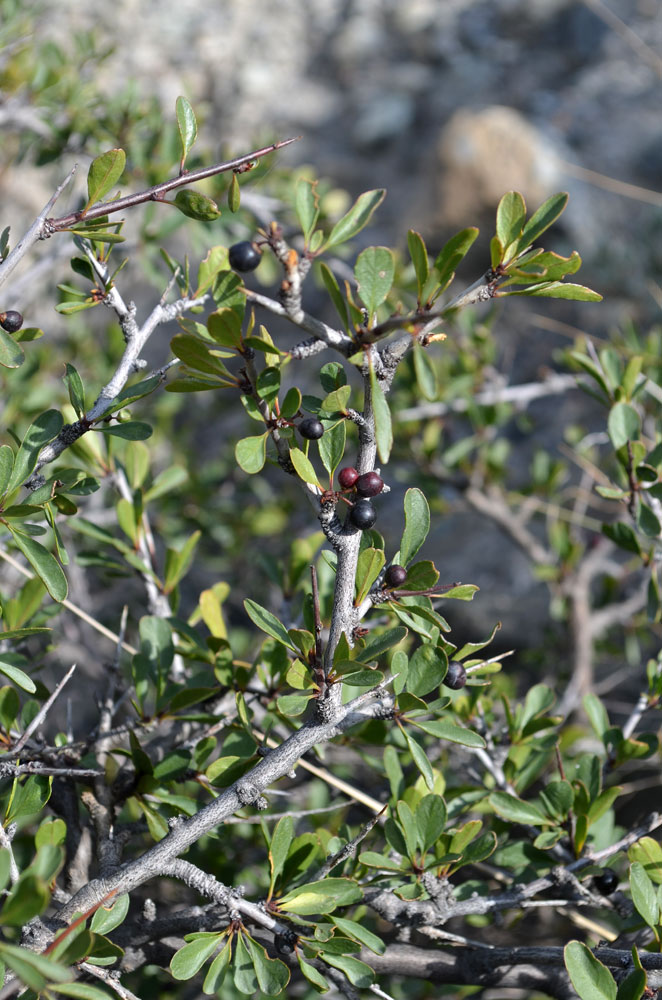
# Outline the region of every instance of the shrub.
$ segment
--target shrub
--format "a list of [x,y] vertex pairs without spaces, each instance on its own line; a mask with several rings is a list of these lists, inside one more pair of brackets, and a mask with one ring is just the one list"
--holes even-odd
[[[508,479],[509,404],[545,394],[550,386],[481,386],[492,360],[492,338],[472,308],[516,295],[598,301],[600,295],[569,280],[581,263],[536,245],[566,207],[567,195],[555,195],[529,217],[521,195],[511,191],[499,202],[490,260],[477,281],[452,295],[448,291],[478,232],[468,227],[431,256],[420,234],[409,231],[406,257],[387,247],[365,246],[351,265],[348,251],[384,198],[384,190],[365,191],[340,218],[329,217],[324,182],[280,169],[268,177],[281,204],[278,221],[256,225],[241,186],[282,143],[184,172],[198,129],[192,107],[181,97],[176,108],[181,148],[180,173],[138,194],[112,197],[126,170],[126,152],[112,148],[93,160],[80,210],[54,218],[55,197],[13,251],[4,232],[0,284],[11,293],[9,277],[41,237],[73,240],[75,285],[63,281],[56,309],[72,326],[68,342],[41,347],[42,329],[10,322],[0,333],[0,362],[7,375],[7,440],[0,448],[2,557],[15,571],[3,586],[0,710],[2,769],[3,997],[22,991],[95,998],[107,992],[175,995],[180,980],[195,979],[206,995],[311,995],[332,988],[349,997],[375,985],[379,996],[437,996],[440,985],[511,988],[564,997],[634,997],[659,984],[661,846],[651,835],[662,823],[652,811],[624,830],[622,773],[650,775],[659,741],[640,724],[662,695],[661,663],[653,657],[637,679],[640,697],[618,725],[594,691],[594,645],[611,627],[621,626],[645,648],[660,613],[656,558],[661,496],[657,358],[631,341],[596,352],[588,341],[571,355],[600,406],[606,433],[574,453],[598,483],[604,536],[586,531],[592,499],[564,493],[567,469],[548,454],[534,455],[529,482],[514,491]],[[509,533],[548,583],[558,616],[567,618],[574,661],[561,705],[550,685],[533,683],[522,700],[501,670],[508,652],[490,650],[498,624],[465,641],[451,630],[454,602],[474,599],[476,585],[447,580],[424,551],[440,483],[450,482],[470,505]],[[148,220],[133,251],[120,261],[125,226],[153,201],[168,202],[183,224],[178,241],[203,249],[194,260],[163,248],[161,262],[171,275],[162,297],[146,316],[124,297],[123,284],[145,289],[164,232]],[[62,673],[70,616],[81,615],[100,636],[84,662]],[[401,535],[377,530],[404,462],[415,474],[404,495]],[[150,370],[141,355],[160,324],[177,322],[169,360]],[[265,277],[232,271],[227,245],[253,248]],[[525,914],[546,942],[532,947],[503,918]],[[338,315],[309,313],[303,294],[314,281]],[[111,309],[122,336],[104,324],[89,344],[89,310]],[[467,423],[452,446],[445,442],[443,416],[465,412]],[[58,706],[73,689],[76,712],[63,722]],[[632,951],[617,939],[633,929],[641,932]],[[532,519],[547,511],[547,539]],[[591,950],[578,936],[612,941]],[[217,204],[224,184],[231,222]],[[65,401],[54,378],[63,361]],[[213,196],[193,185],[213,177]],[[597,606],[595,581],[610,581]],[[617,579],[626,573],[632,590],[621,594]]]

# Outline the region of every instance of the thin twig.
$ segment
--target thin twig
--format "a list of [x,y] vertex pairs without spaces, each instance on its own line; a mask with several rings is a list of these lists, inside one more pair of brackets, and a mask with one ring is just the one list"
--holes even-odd
[[251,161],[265,156],[298,140],[301,137],[294,137],[270,145],[228,161],[184,173],[136,194],[130,195],[107,202],[99,202],[89,208],[58,218],[48,220],[48,226],[51,232],[66,230],[77,224],[87,222],[151,201],[164,201],[164,195],[173,190],[242,166]]
[[73,674],[76,668],[76,664],[73,664],[57,685],[47,700],[30,723],[13,749],[15,753],[20,752],[27,741],[36,730],[44,721],[51,707]]
[[64,189],[70,182],[77,168],[74,166],[66,177],[57,188],[55,192],[46,204],[30,228],[6,258],[0,264],[0,285],[4,283],[12,272],[41,236],[48,215]]

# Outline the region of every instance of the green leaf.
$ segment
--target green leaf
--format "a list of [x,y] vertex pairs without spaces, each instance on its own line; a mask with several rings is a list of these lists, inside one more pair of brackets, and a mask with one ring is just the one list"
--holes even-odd
[[25,358],[23,350],[17,342],[5,331],[0,328],[0,366],[8,368],[17,368],[21,366]]
[[222,938],[221,933],[207,932],[186,944],[173,955],[170,964],[171,975],[178,980],[187,980],[193,977],[202,967],[207,960],[216,950]]
[[289,457],[297,474],[303,481],[320,487],[319,481],[313,465],[304,453],[298,448],[295,447],[290,449]]
[[251,599],[244,599],[244,607],[246,612],[253,622],[264,632],[281,642],[295,653],[298,652],[287,631],[278,618],[269,611]]
[[602,702],[596,695],[589,693],[584,698],[582,702],[584,709],[593,728],[600,740],[604,740],[610,726],[609,718],[606,710]]
[[71,978],[71,970],[40,954],[34,952],[27,948],[0,942],[0,957],[15,973],[20,981],[37,992],[41,992],[46,985],[65,981]]
[[119,148],[114,148],[95,158],[90,166],[87,179],[88,193],[88,201],[85,207],[84,211],[103,198],[119,180],[125,168],[126,156],[124,150]]
[[113,905],[100,907],[93,916],[90,928],[93,932],[102,935],[106,935],[122,923],[127,915],[129,907],[129,895],[126,893],[117,898]]
[[258,473],[264,466],[266,459],[266,442],[268,431],[263,434],[240,439],[235,446],[235,457],[238,464],[245,473],[252,474]]
[[446,591],[444,591],[442,595],[444,599],[452,599],[468,601],[473,600],[474,595],[479,589],[476,585],[466,584],[453,587]]
[[518,252],[522,251],[535,242],[556,220],[566,207],[569,195],[563,191],[552,196],[543,203],[534,213],[525,225],[518,243]]
[[404,503],[405,527],[400,546],[400,559],[402,564],[406,566],[409,561],[416,555],[426,538],[430,527],[430,513],[428,504],[424,494],[417,488],[409,488],[406,493]]
[[642,864],[652,881],[658,884],[662,883],[662,846],[651,837],[643,837],[628,849],[628,856],[630,861],[636,861]]
[[574,799],[574,792],[571,784],[566,780],[558,780],[556,781],[550,781],[540,793],[540,799],[545,809],[550,817],[565,820],[572,807]]
[[392,252],[386,247],[379,246],[367,248],[360,253],[355,264],[354,273],[357,283],[358,294],[371,316],[385,300],[392,287],[395,273],[395,262]]
[[229,939],[224,947],[214,959],[210,966],[204,981],[202,989],[206,995],[211,995],[218,992],[222,985],[231,962],[231,942]]
[[285,911],[302,915],[308,915],[330,913],[338,907],[360,902],[362,898],[362,893],[357,883],[349,879],[343,878],[326,878],[319,881],[308,883],[293,890],[278,900],[279,908]]
[[7,654],[0,654],[0,672],[6,676],[17,686],[29,693],[35,693],[36,687],[34,683],[28,675],[22,670],[7,660]]
[[602,301],[602,295],[582,285],[557,281],[546,282],[523,289],[507,290],[497,293],[500,297],[509,296],[550,297],[560,299],[593,302]]
[[113,436],[121,438],[125,440],[138,441],[146,440],[151,437],[153,433],[153,429],[151,425],[144,422],[131,420],[125,422],[108,425],[103,425],[96,428],[97,431],[108,436]]
[[297,958],[302,975],[309,981],[318,992],[323,993],[328,992],[329,988],[329,984],[322,974],[312,965],[304,960],[300,952],[297,949]]
[[187,157],[197,137],[197,121],[192,107],[189,101],[183,96],[179,96],[176,101],[176,115],[182,150],[181,164],[182,168]]
[[235,213],[239,210],[241,203],[241,190],[236,172],[233,172],[227,194],[227,199],[228,207],[231,212]]
[[438,646],[427,643],[418,647],[410,657],[407,681],[407,691],[418,697],[422,697],[432,691],[440,685],[446,673],[448,666],[448,659],[444,650]]
[[383,550],[368,547],[360,553],[357,565],[356,576],[356,604],[359,605],[364,599],[373,583],[377,578],[384,564],[385,558]]
[[419,305],[422,305],[421,299],[423,288],[429,276],[429,263],[427,251],[424,240],[419,233],[414,230],[409,230],[407,237],[408,247],[416,275],[417,285],[417,296]]
[[375,434],[379,459],[385,466],[388,462],[393,441],[393,434],[390,410],[383,390],[372,367],[370,373],[371,393],[375,427]]
[[640,530],[646,535],[651,538],[657,538],[660,534],[662,527],[659,520],[650,507],[644,503],[640,502],[637,515],[637,524]]
[[636,410],[630,404],[623,402],[613,404],[608,417],[608,431],[611,442],[616,451],[630,441],[634,441],[638,439],[641,433],[640,419]]
[[179,189],[171,203],[185,216],[194,220],[205,222],[212,221],[220,217],[221,212],[214,200],[198,191],[187,189]]
[[438,738],[472,748],[484,748],[486,744],[484,739],[478,734],[471,730],[440,719],[425,721],[416,720],[411,723],[423,731]]
[[519,192],[511,191],[503,196],[497,208],[496,225],[496,235],[505,250],[520,237],[526,218],[526,208],[523,197]]
[[82,983],[77,982],[60,985],[50,986],[49,990],[62,995],[74,998],[77,1000],[109,1000],[109,994],[101,988],[88,983]]
[[457,267],[469,250],[477,237],[479,230],[473,226],[459,232],[446,243],[435,259],[434,268],[438,275],[439,291],[443,291],[451,282]]
[[636,535],[632,527],[628,524],[621,522],[615,522],[602,525],[602,533],[613,541],[620,547],[641,556],[641,548]]
[[13,451],[9,445],[5,444],[0,446],[0,496],[4,496],[7,492],[12,473],[14,462],[14,455]]
[[370,851],[360,853],[359,859],[360,863],[373,868],[384,869],[388,871],[402,871],[408,866],[407,862],[398,861],[391,857]]
[[57,410],[49,410],[40,415],[28,428],[15,459],[12,473],[7,488],[8,494],[24,483],[35,468],[41,449],[58,435],[63,425],[63,418]]
[[318,446],[320,457],[329,476],[332,480],[336,469],[340,463],[344,454],[346,442],[346,426],[344,420],[341,420],[333,426],[327,429],[322,437],[318,441]]
[[416,807],[415,814],[415,819],[421,851],[425,854],[435,844],[443,832],[447,817],[447,811],[443,798],[438,795],[431,794],[423,797]]
[[616,1000],[640,1000],[644,995],[647,981],[647,977],[644,970],[635,968],[628,975],[619,985]]
[[326,263],[320,262],[320,272],[325,286],[331,298],[345,330],[349,328],[349,320],[347,304],[341,293],[337,280]]
[[45,882],[35,874],[31,872],[25,872],[13,887],[11,892],[5,899],[0,912],[0,919],[4,925],[20,927],[45,910],[49,903],[51,894]]
[[543,813],[535,806],[529,802],[525,802],[515,796],[502,792],[493,792],[489,797],[488,801],[498,815],[512,823],[520,823],[532,825],[542,825],[549,822]]
[[[92,225],[81,225],[71,230],[81,238],[100,243],[116,244],[124,241],[125,237],[114,231],[104,231],[96,228]],[[67,309],[57,306],[58,311],[67,312],[74,312],[80,309],[96,306],[99,302],[96,298],[90,301],[72,309]]]
[[424,398],[430,401],[434,401],[438,398],[439,390],[436,371],[432,361],[426,349],[417,344],[414,344],[413,351],[413,361],[417,384]]
[[611,973],[592,953],[584,943],[577,941],[571,941],[564,947],[564,959],[571,981],[581,1000],[616,1000],[617,990],[615,981]]
[[312,181],[306,178],[300,177],[297,181],[295,189],[295,209],[304,237],[304,241],[307,247],[319,216],[319,196],[316,191],[318,181]]
[[336,223],[328,237],[318,252],[337,246],[351,239],[356,235],[366,226],[375,210],[382,202],[386,193],[386,189],[376,189],[361,194],[347,213]]
[[279,959],[269,957],[264,947],[247,935],[247,945],[253,961],[253,965],[260,990],[267,996],[279,996],[290,981],[290,972],[286,965]]
[[375,976],[373,970],[366,964],[350,955],[332,954],[322,951],[321,956],[328,964],[341,970],[345,975],[352,985],[362,988],[367,988],[373,983]]
[[271,872],[269,895],[272,896],[274,886],[283,869],[294,834],[294,825],[293,820],[289,815],[280,819],[274,830],[269,848],[269,857]]
[[520,731],[524,731],[529,723],[542,715],[554,705],[556,699],[554,693],[550,688],[543,684],[535,684],[527,693],[521,714],[518,718]]
[[403,731],[407,744],[415,765],[422,775],[426,785],[431,792],[434,788],[434,776],[431,765],[423,749],[406,728]]
[[372,951],[377,954],[383,954],[386,947],[384,941],[366,928],[359,922],[332,915],[330,919],[335,926],[351,939],[358,942]]
[[408,630],[402,626],[396,626],[378,635],[372,635],[369,637],[365,647],[356,654],[356,659],[363,663],[368,663],[377,659],[386,651],[399,643],[406,637]]
[[654,928],[660,921],[660,909],[655,888],[644,867],[640,862],[636,861],[630,865],[630,884],[633,904],[647,925]]
[[20,817],[31,816],[39,812],[50,798],[52,782],[52,778],[38,775],[31,775],[22,785],[16,781],[12,798],[5,817],[5,825]]
[[240,992],[249,995],[257,993],[258,985],[254,969],[253,960],[248,948],[244,933],[237,934],[233,964],[234,982],[236,989]]
[[66,577],[55,557],[39,542],[8,524],[9,530],[16,545],[26,558],[46,587],[52,598],[58,602],[64,601],[68,590]]

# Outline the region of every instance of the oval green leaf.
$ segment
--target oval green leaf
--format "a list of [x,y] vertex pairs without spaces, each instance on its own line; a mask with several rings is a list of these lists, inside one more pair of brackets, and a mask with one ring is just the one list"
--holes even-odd
[[120,148],[114,148],[95,158],[90,166],[87,179],[88,191],[88,200],[85,210],[103,198],[107,194],[120,178],[125,168],[126,158],[124,150]]
[[179,96],[176,101],[176,115],[182,150],[181,163],[182,167],[197,137],[197,123],[194,111],[189,101],[184,96]]
[[8,524],[9,529],[16,545],[26,558],[46,587],[52,598],[57,602],[61,602],[66,598],[68,589],[65,575],[55,557],[41,544],[29,536],[24,534]]

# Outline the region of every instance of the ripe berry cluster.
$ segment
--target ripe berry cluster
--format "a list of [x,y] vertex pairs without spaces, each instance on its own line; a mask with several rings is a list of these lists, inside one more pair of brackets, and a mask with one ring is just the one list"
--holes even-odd
[[354,526],[362,530],[369,529],[375,523],[377,515],[374,507],[369,498],[373,497],[382,492],[385,483],[376,471],[372,471],[361,474],[353,467],[344,467],[338,474],[339,484],[343,490],[353,490],[358,496],[349,512],[349,520]]

